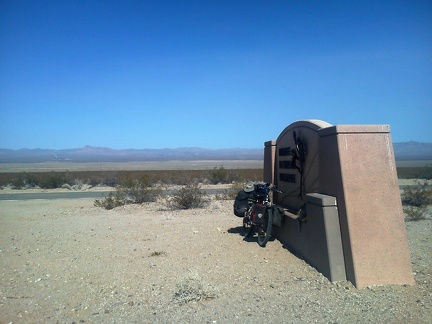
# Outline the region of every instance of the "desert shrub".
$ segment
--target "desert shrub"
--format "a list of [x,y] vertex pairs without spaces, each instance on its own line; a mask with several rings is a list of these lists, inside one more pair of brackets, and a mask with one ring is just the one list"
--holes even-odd
[[238,193],[234,191],[230,188],[231,189],[224,189],[222,193],[220,194],[216,194],[215,197],[216,200],[234,200],[237,194]]
[[140,204],[146,202],[155,202],[162,193],[162,188],[159,186],[153,186],[147,177],[144,176],[138,179],[126,178],[122,185],[116,187],[116,191],[114,194],[110,192],[109,196],[101,200],[95,200],[94,206],[98,207],[102,207],[106,209],[112,209],[116,207],[128,204]]
[[427,206],[419,206],[421,207],[415,206],[404,206],[403,210],[406,215],[406,219],[410,221],[416,221],[421,220],[426,218],[426,210]]
[[[14,183],[22,188],[23,186],[30,187],[38,186],[43,179],[53,176],[63,178],[63,180],[59,187],[64,183],[74,184],[77,179],[93,186],[100,184],[112,187],[122,185],[125,178],[133,178],[138,179],[144,176],[148,178],[151,183],[157,183],[177,185],[186,185],[194,181],[201,183],[211,183],[210,178],[210,174],[214,170],[154,170],[132,171],[116,171],[82,171],[56,172],[30,172],[21,174],[12,172],[8,172],[0,173],[0,186],[6,186]],[[223,178],[218,182],[229,183],[234,181],[241,182],[247,182],[253,179],[262,179],[263,169],[221,169],[220,167],[216,169],[216,178]],[[52,185],[46,184],[50,181],[44,180],[45,186],[52,187]],[[226,171],[226,178],[221,177]]]
[[430,166],[425,167],[422,171],[419,178],[428,180],[432,179],[432,166],[428,165]]
[[25,187],[25,181],[22,175],[23,174],[20,174],[16,176],[18,177],[13,178],[13,179],[10,184],[13,189],[23,189],[21,188]]
[[65,183],[67,183],[66,177],[61,173],[49,173],[39,181],[39,187],[40,187],[44,189],[52,189],[59,188]]
[[416,184],[405,189],[401,197],[402,199],[402,204],[405,205],[419,207],[427,205],[432,203],[432,190],[427,189],[427,182],[421,183],[418,180]]
[[209,171],[209,174],[208,179],[211,184],[217,184],[222,183],[220,184],[230,183],[239,179],[240,175],[234,170],[228,170],[226,169],[222,166],[218,167],[216,167]]
[[205,182],[205,178],[198,176],[194,174],[189,174],[182,172],[177,175],[173,175],[165,180],[164,183],[168,184],[186,186],[190,183],[192,182],[201,183]]
[[36,187],[37,186],[39,181],[38,180],[33,174],[29,174],[29,173],[24,172],[22,173],[16,173],[12,178],[10,182],[10,184],[13,189],[32,188]]
[[32,174],[25,174],[25,181],[26,187],[33,188],[38,186],[38,182],[39,182],[36,176]]
[[190,275],[179,280],[176,285],[175,290],[174,297],[177,302],[181,305],[191,302],[195,301],[199,301],[216,297],[212,287],[209,285],[203,282],[201,278],[197,275]]
[[172,197],[168,200],[168,204],[171,208],[186,209],[197,208],[201,208],[208,204],[209,199],[205,191],[201,191],[201,187],[198,183],[193,183],[182,187],[180,190],[175,191]]
[[431,164],[426,166],[420,167],[397,167],[397,172],[399,180],[400,179],[423,179],[428,180],[432,179],[432,168]]
[[228,173],[226,169],[222,166],[218,167],[214,167],[209,173],[209,179],[210,183],[215,184],[222,183],[226,183],[228,177]]
[[421,183],[418,180],[416,184],[405,189],[401,197],[403,206],[404,212],[407,216],[407,220],[420,220],[426,218],[425,213],[428,205],[432,204],[432,190],[427,189],[427,182]]
[[123,198],[117,190],[115,193],[110,192],[108,196],[103,199],[99,200],[97,198],[94,202],[94,206],[97,207],[101,207],[110,210],[116,207],[122,206],[126,204],[126,203]]
[[216,194],[215,197],[216,200],[234,200],[236,197],[238,192],[244,188],[245,184],[243,183],[233,182],[235,183],[231,184],[230,188],[223,190],[222,194]]
[[102,180],[101,184],[107,186],[112,187],[116,187],[114,186],[118,185],[117,180],[114,175],[108,175]]
[[93,187],[97,186],[101,183],[99,182],[95,179],[93,178],[88,178],[90,179],[86,179],[88,180],[84,182],[86,183]]
[[117,190],[120,191],[120,195],[125,198],[123,199],[130,203],[136,204],[140,204],[146,202],[155,202],[162,192],[162,187],[154,187],[150,182],[148,176],[143,176],[138,179],[127,178],[124,182],[122,186],[119,186]]
[[72,188],[69,184],[65,183],[60,187],[63,189],[72,190]]

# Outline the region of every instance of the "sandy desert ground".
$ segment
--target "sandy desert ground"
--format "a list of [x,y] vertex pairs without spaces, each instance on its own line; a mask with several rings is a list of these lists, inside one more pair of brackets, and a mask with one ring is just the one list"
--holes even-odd
[[232,214],[232,201],[212,201],[206,209],[172,210],[159,203],[123,206],[109,211],[95,207],[91,199],[75,200],[0,201],[0,323],[271,323],[430,323],[432,316],[432,250],[431,235],[432,223],[430,219],[406,223],[416,284],[411,286],[380,286],[359,290],[347,282],[332,283],[303,261],[294,256],[276,240],[270,241],[266,248],[260,248],[254,239],[244,240],[240,233],[240,219]]

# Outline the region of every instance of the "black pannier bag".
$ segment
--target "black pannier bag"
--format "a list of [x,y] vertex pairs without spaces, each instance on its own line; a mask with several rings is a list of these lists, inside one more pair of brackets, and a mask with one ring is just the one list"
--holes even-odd
[[239,217],[244,217],[245,214],[248,209],[249,205],[248,204],[248,199],[253,197],[253,192],[246,192],[242,190],[238,192],[234,202],[233,211],[234,209],[234,214]]
[[279,207],[273,206],[272,210],[273,214],[273,225],[279,227],[282,225],[282,222],[284,218],[284,213],[283,209]]
[[259,224],[266,224],[268,221],[268,216],[266,213],[267,208],[265,205],[261,204],[255,204],[252,211],[252,222]]

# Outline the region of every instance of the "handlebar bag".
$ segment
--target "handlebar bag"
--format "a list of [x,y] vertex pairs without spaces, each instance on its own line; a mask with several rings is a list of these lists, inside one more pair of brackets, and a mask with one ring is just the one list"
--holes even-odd
[[233,208],[234,214],[238,217],[244,217],[245,214],[248,209],[249,205],[248,204],[248,200],[253,197],[253,192],[246,192],[242,190],[238,192],[234,202]]
[[262,184],[256,184],[254,188],[254,198],[259,201],[264,201],[268,193],[268,189],[266,185]]

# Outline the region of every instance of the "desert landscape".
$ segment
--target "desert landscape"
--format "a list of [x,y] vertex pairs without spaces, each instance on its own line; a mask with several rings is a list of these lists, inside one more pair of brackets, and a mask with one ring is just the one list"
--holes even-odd
[[[254,323],[350,323],[432,324],[432,140],[431,41],[432,1],[186,1],[71,1],[0,1],[0,324],[157,323],[237,324]],[[259,246],[256,236],[243,237],[243,219],[234,215],[233,204],[240,190],[263,181],[262,195],[249,210],[252,222],[267,225],[266,247]],[[354,280],[329,281],[317,268],[333,278]],[[274,202],[275,214],[265,214]],[[272,225],[279,227],[271,238]],[[386,281],[392,285],[369,285]]]
[[432,265],[431,219],[406,222],[415,281],[415,285],[375,286],[359,290],[347,282],[331,282],[306,263],[293,255],[277,240],[270,241],[265,249],[258,246],[254,238],[245,240],[240,234],[241,221],[232,212],[233,200],[217,200],[213,197],[207,207],[198,209],[176,210],[167,207],[164,201],[124,206],[109,210],[93,206],[93,199],[54,200],[0,201],[1,218],[0,247],[1,272],[0,323],[261,323],[265,322],[282,323],[430,323],[432,316]]

